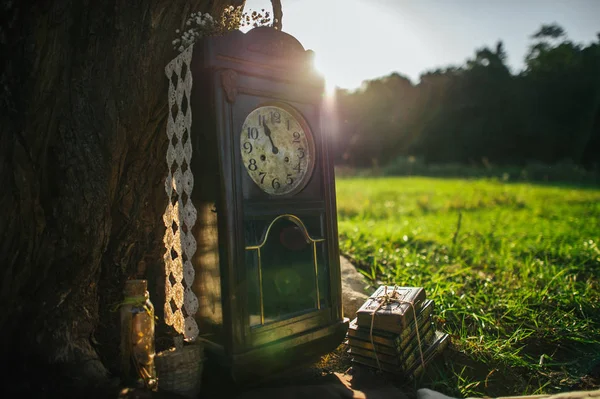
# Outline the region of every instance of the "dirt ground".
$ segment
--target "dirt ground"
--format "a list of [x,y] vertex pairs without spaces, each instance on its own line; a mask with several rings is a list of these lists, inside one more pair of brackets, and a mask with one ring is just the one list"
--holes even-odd
[[[373,369],[353,367],[346,345],[342,344],[335,351],[324,356],[316,363],[302,367],[251,387],[236,388],[227,382],[212,378],[204,382],[199,398],[209,398],[260,399],[283,398],[298,399],[303,398],[318,399],[359,398],[380,399],[417,399],[417,389],[424,387],[431,387],[430,383],[435,380],[435,375],[430,375],[426,372],[424,377],[417,382],[400,380],[393,376],[382,374]],[[568,391],[588,391],[600,389],[600,364],[587,375],[581,378],[579,382],[570,387]],[[180,396],[163,392],[154,393],[143,390],[129,390],[121,394],[118,398],[180,398]],[[460,356],[450,347],[433,362],[439,368],[452,361],[461,362]],[[499,379],[499,385],[510,384],[509,380]],[[489,397],[507,396],[500,394],[502,388],[498,387],[499,394]]]

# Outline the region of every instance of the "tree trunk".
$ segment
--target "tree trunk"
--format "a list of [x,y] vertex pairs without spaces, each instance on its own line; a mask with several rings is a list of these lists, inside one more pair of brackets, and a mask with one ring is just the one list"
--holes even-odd
[[[181,0],[43,1],[21,0],[0,2],[0,42],[2,57],[0,75],[0,250],[1,348],[4,364],[11,364],[13,381],[15,391],[31,386],[39,388],[39,378],[59,376],[61,386],[81,386],[105,382],[118,363],[119,328],[117,314],[111,308],[121,300],[124,281],[130,277],[148,278],[156,308],[161,310],[160,297],[164,228],[161,216],[168,202],[164,190],[168,82],[164,74],[164,65],[176,55],[171,43],[187,17],[194,10],[218,15],[225,5],[241,5],[244,0]],[[29,380],[27,385],[16,384],[24,378]]]

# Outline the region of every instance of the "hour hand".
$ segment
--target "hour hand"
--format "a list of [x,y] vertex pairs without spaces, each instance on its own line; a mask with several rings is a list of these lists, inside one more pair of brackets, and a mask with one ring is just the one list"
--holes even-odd
[[272,150],[273,154],[277,154],[279,152],[273,141],[271,136],[271,132],[269,128],[266,123],[267,122],[263,122],[263,126],[265,134],[269,139],[272,145]]

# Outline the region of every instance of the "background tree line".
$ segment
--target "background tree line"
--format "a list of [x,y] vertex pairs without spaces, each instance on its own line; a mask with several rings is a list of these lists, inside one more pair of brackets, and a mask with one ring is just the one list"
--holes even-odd
[[462,66],[429,71],[422,74],[417,85],[398,73],[366,82],[356,91],[337,89],[338,130],[336,134],[336,164],[358,167],[388,164],[399,157],[416,156],[428,163],[451,163],[521,165],[531,162],[555,163],[567,161],[595,170],[600,164],[600,32],[596,41],[586,46],[570,41],[560,26],[552,24],[542,26],[532,37],[532,43],[526,56],[524,71],[513,75],[506,64],[507,57],[501,40],[492,48],[482,47]]

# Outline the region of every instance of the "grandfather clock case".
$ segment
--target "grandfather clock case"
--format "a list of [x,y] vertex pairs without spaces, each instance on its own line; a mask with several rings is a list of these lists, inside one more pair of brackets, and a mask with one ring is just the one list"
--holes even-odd
[[344,338],[348,323],[342,312],[334,175],[328,132],[321,130],[321,110],[325,82],[313,69],[311,51],[306,51],[294,37],[271,28],[256,28],[245,34],[238,31],[219,37],[206,38],[194,46],[190,67],[193,78],[190,103],[193,118],[191,132],[193,152],[191,164],[195,187],[191,198],[199,214],[192,232],[199,246],[192,260],[196,275],[193,290],[199,301],[199,309],[195,316],[199,329],[199,338],[205,344],[209,357],[229,369],[235,380],[241,381],[270,374],[302,362],[313,360],[337,347]]

